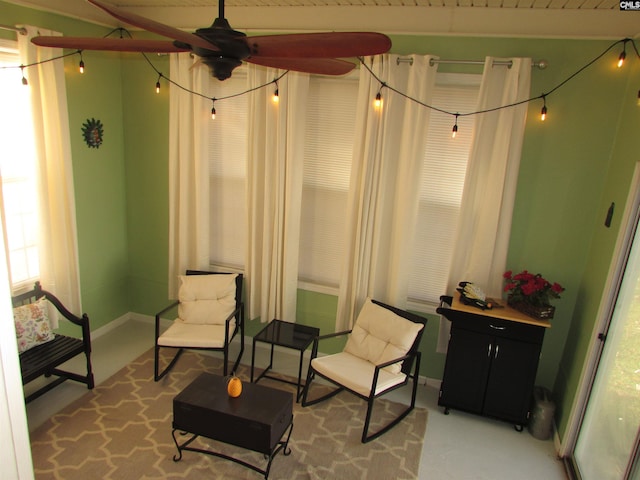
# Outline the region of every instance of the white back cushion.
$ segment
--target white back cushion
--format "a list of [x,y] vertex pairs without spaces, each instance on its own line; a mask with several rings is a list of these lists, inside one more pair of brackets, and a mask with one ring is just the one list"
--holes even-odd
[[213,274],[211,275],[180,275],[179,302],[178,317],[186,323],[201,324],[223,324],[235,308],[236,278],[238,274]]
[[[344,351],[364,359],[376,365],[401,357],[409,351],[418,333],[423,328],[423,324],[413,322],[402,317],[389,310],[374,303],[368,298],[358,316],[346,345]],[[396,374],[400,372],[401,364],[395,364],[385,368]]]

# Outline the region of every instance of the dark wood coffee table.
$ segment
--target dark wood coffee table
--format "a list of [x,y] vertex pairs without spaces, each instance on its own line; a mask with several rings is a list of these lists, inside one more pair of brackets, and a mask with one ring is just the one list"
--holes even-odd
[[[285,456],[291,454],[288,444],[293,428],[293,395],[288,392],[250,383],[243,382],[242,394],[236,398],[229,397],[227,393],[227,378],[207,373],[203,373],[173,399],[173,428],[172,435],[179,453],[172,458],[176,462],[182,459],[182,451],[192,451],[215,456],[237,463],[264,475],[267,480],[273,459],[281,450]],[[264,454],[268,461],[265,469],[219,452],[189,446],[198,436],[202,436]],[[176,436],[176,430],[183,436],[190,436],[180,444]]]

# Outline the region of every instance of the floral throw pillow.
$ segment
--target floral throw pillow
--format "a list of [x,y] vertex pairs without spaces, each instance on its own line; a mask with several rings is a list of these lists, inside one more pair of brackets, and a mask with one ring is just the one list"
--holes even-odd
[[53,340],[55,336],[51,329],[48,314],[48,305],[45,297],[33,303],[14,308],[14,318],[19,354],[41,344]]

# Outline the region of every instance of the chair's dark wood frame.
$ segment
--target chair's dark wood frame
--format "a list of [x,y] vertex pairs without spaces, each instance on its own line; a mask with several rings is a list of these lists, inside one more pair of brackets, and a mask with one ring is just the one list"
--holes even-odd
[[[236,371],[240,362],[244,349],[244,335],[245,331],[244,316],[244,304],[242,298],[243,278],[243,274],[239,273],[236,278],[236,306],[234,310],[225,321],[225,339],[224,346],[220,348],[204,347],[174,347],[158,345],[158,340],[160,336],[160,324],[161,316],[177,306],[180,302],[176,301],[156,314],[155,319],[154,379],[157,382],[166,375],[173,367],[185,349],[216,351],[222,351],[224,358],[224,365],[223,369],[225,377],[228,372],[228,365],[229,345],[239,331],[240,333],[240,351],[233,367],[232,372]],[[161,372],[159,363],[160,361],[159,354],[161,348],[173,349],[177,351],[166,367]],[[187,270],[185,275],[226,275],[231,274],[226,272],[212,272],[196,270]],[[236,318],[235,327],[230,337],[229,335],[229,323],[234,317]]]
[[[36,282],[33,290],[12,297],[13,308],[34,302],[44,297],[59,311],[61,315],[73,324],[79,326],[81,330],[81,339],[56,333],[54,340],[37,346],[19,354],[23,386],[42,376],[48,377],[55,376],[58,377],[24,398],[27,404],[67,380],[72,380],[86,384],[88,389],[93,389],[95,384],[91,361],[91,343],[89,317],[85,312],[80,318],[69,311],[55,295],[41,288],[40,282]],[[85,354],[87,374],[83,375],[58,368],[61,364],[80,354]]]
[[[350,334],[352,330],[333,333],[316,337],[313,344],[307,378],[302,398],[302,406],[304,407],[316,404],[334,396],[344,390],[353,394],[367,402],[367,408],[361,440],[362,443],[366,443],[384,434],[401,421],[414,409],[417,391],[421,354],[418,348],[427,322],[426,318],[386,304],[376,300],[371,300],[376,304],[391,311],[400,316],[415,323],[420,323],[425,326],[419,331],[413,344],[406,355],[375,366],[375,370],[369,396],[365,396],[314,370],[311,364],[311,360],[317,357],[319,341]],[[368,433],[375,399],[408,384],[412,379],[412,395],[410,405],[391,421],[377,431],[371,434]],[[397,362],[402,362],[401,370],[406,376],[405,381],[381,392],[376,395],[375,390],[380,370]],[[326,394],[311,400],[307,399],[310,386],[316,374],[338,387]]]

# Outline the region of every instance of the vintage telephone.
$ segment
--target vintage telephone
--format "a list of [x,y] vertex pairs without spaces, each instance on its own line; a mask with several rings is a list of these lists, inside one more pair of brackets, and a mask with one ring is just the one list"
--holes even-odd
[[497,306],[494,301],[486,297],[486,295],[482,289],[473,283],[464,281],[459,283],[459,287],[456,289],[460,294],[460,301],[465,304],[474,306],[483,310],[487,309],[491,309]]

